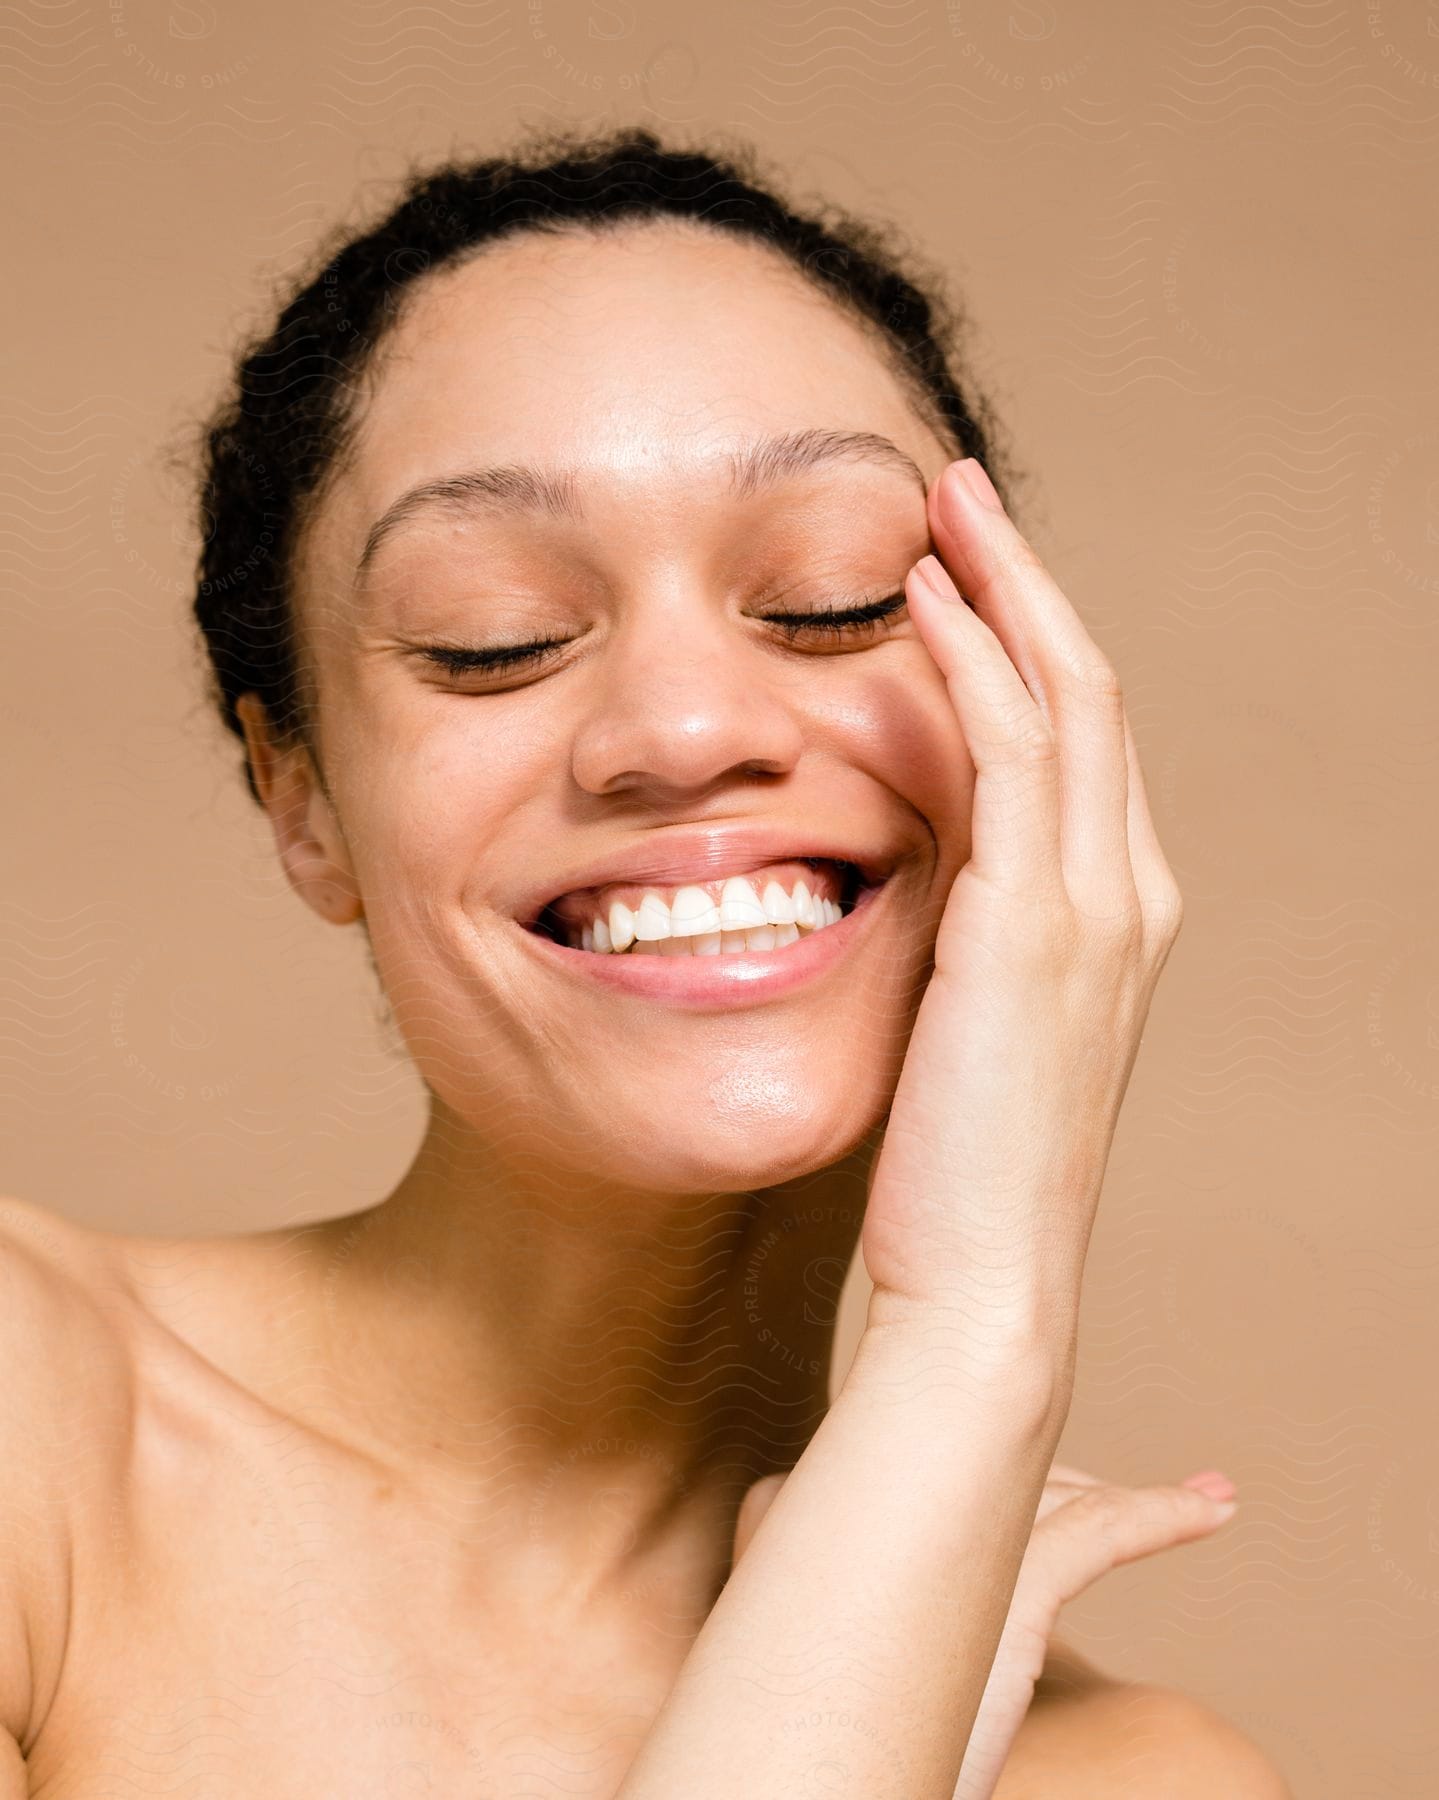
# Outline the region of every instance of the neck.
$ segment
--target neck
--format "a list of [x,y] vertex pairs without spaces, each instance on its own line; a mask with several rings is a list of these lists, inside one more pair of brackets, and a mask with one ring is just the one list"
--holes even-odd
[[754,1479],[792,1468],[827,1409],[837,1304],[858,1236],[878,1131],[847,1157],[819,1172],[758,1191],[675,1195],[622,1189],[496,1150],[436,1099],[421,1150],[395,1190],[374,1208],[316,1227],[323,1286],[323,1360],[334,1376],[334,1406],[395,1464],[447,1490],[491,1481],[501,1465],[507,1486],[561,1516],[602,1496],[618,1541],[632,1548],[688,1520],[727,1545],[739,1499]]

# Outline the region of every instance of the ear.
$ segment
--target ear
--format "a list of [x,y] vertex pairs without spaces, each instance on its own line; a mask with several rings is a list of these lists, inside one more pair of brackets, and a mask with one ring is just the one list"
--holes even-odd
[[364,914],[359,889],[338,822],[305,744],[277,740],[263,702],[254,693],[240,696],[235,710],[243,727],[248,757],[287,877],[297,893],[320,917],[337,924],[351,924]]

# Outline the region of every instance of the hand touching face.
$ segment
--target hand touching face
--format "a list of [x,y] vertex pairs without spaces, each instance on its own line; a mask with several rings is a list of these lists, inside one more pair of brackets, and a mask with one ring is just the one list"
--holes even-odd
[[[931,543],[926,494],[948,460],[869,338],[777,258],[717,235],[646,229],[602,239],[518,239],[424,285],[379,357],[353,451],[302,545],[301,636],[315,674],[323,789],[297,760],[278,827],[292,880],[331,918],[363,914],[392,1011],[426,1080],[459,1120],[524,1155],[659,1187],[759,1186],[829,1163],[859,1142],[884,1113],[928,968],[939,901],[967,855],[972,772],[942,674],[907,615],[906,576]],[[583,867],[707,827],[845,842],[881,853],[890,873],[864,941],[834,972],[779,1000],[714,1015],[634,1002],[537,961],[519,923],[533,895]]]

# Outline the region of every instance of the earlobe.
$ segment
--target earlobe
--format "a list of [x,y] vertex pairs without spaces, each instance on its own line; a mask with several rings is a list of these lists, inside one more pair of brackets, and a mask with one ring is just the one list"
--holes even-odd
[[334,813],[320,783],[307,746],[300,742],[278,742],[263,704],[253,692],[240,697],[235,709],[244,731],[247,753],[285,872],[293,888],[318,915],[337,924],[352,924],[364,914],[358,886]]
[[353,923],[362,916],[363,908],[352,880],[345,881],[316,879],[303,888],[296,883],[297,889],[310,904],[332,922],[343,924]]

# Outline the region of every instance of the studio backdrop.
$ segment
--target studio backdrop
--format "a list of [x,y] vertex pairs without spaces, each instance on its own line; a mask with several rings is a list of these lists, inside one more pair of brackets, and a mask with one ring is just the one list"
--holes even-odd
[[[360,934],[326,927],[294,897],[212,710],[189,612],[196,549],[194,427],[222,391],[234,348],[336,222],[379,213],[408,167],[454,152],[495,153],[526,124],[631,122],[748,137],[793,188],[897,224],[967,308],[969,362],[996,406],[1016,465],[1015,515],[1123,678],[1161,836],[1188,903],[1123,1114],[1089,1258],[1076,1397],[1061,1454],[1124,1481],[1220,1463],[1240,1487],[1239,1517],[1212,1539],[1118,1571],[1067,1610],[1068,1633],[1100,1666],[1195,1693],[1259,1741],[1305,1800],[1420,1800],[1439,1791],[1439,1468],[1432,1391],[1439,1341],[1439,905],[1435,818],[1439,495],[1434,198],[1439,179],[1439,13],[1424,1],[872,0],[674,7],[655,0],[451,0],[394,8],[364,0],[22,0],[3,25],[7,283],[4,565],[3,1190],[108,1230],[202,1233],[319,1219],[378,1199],[406,1166],[423,1121],[421,1088],[387,1020]],[[844,1296],[851,1347],[865,1300],[857,1270]]]

